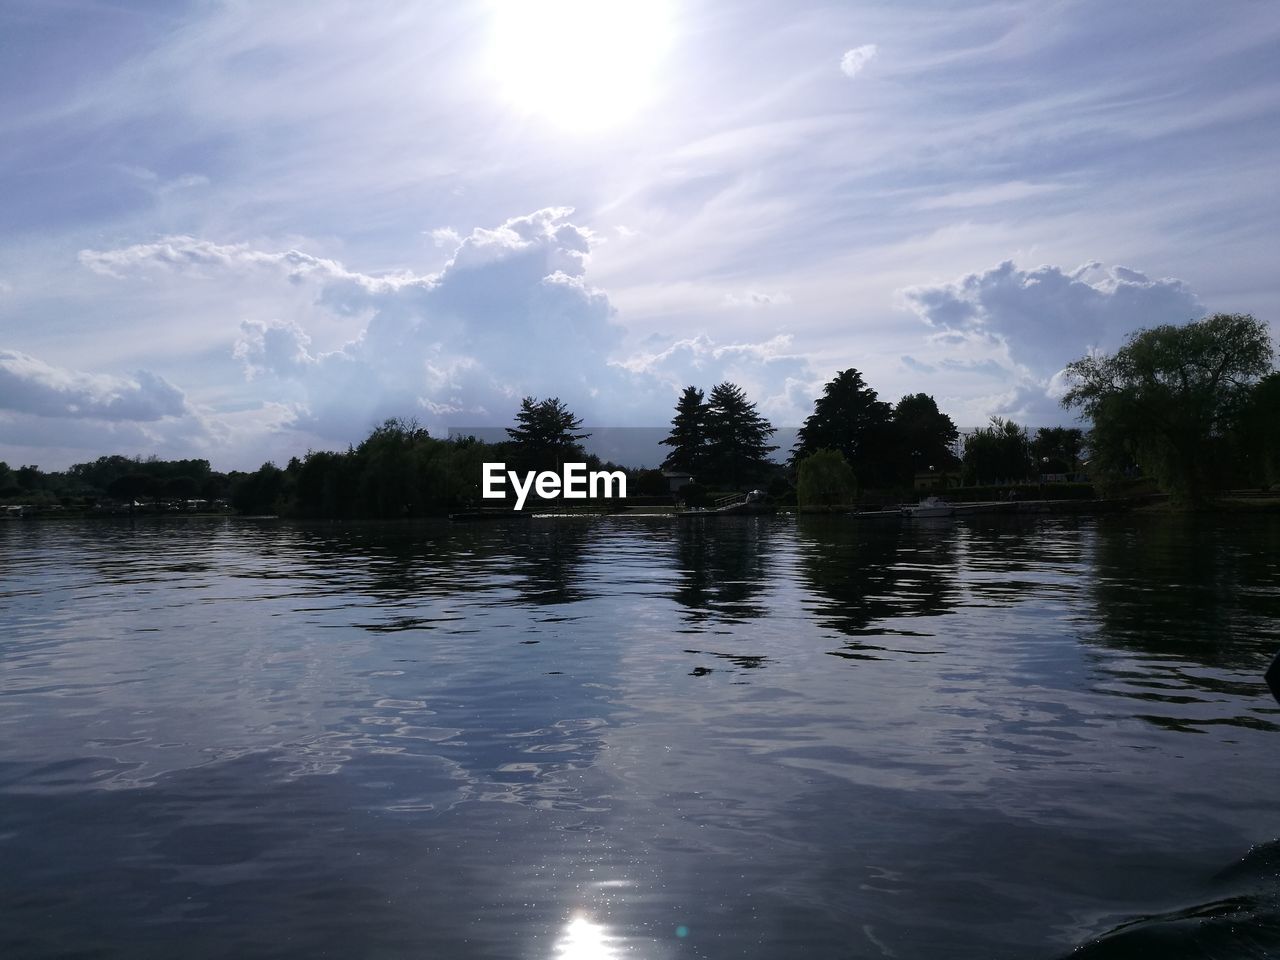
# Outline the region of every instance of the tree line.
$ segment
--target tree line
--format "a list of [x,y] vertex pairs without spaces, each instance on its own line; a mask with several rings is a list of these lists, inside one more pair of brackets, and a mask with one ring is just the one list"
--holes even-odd
[[[1200,506],[1220,490],[1242,486],[1270,487],[1280,482],[1280,374],[1273,370],[1273,350],[1267,325],[1248,314],[1217,314],[1180,325],[1167,324],[1135,331],[1115,353],[1093,352],[1068,364],[1063,407],[1076,410],[1089,427],[1045,427],[1033,434],[1014,421],[998,418],[965,436],[960,457],[954,452],[960,434],[929,394],[906,395],[894,406],[880,400],[856,369],[842,370],[823,388],[786,464],[802,503],[849,503],[859,487],[904,491],[921,472],[973,485],[1014,485],[1049,477],[1084,477],[1104,493],[1115,492],[1129,481],[1147,477],[1179,505]],[[711,483],[733,487],[770,475],[771,436],[776,432],[735,384],[721,383],[706,397],[696,386],[687,387],[677,403],[663,467],[688,472]]]
[[[1268,327],[1248,314],[1218,314],[1201,320],[1136,331],[1114,354],[1094,352],[1069,364],[1063,406],[1078,411],[1089,426],[1029,429],[999,417],[964,438],[928,393],[907,394],[893,404],[881,400],[856,369],[841,370],[824,387],[785,461],[776,456],[775,429],[739,385],[723,381],[708,391],[687,385],[675,405],[661,470],[691,477],[687,498],[762,484],[781,497],[798,496],[801,503],[851,503],[861,490],[908,496],[919,474],[968,485],[1013,485],[1052,476],[1084,476],[1105,493],[1145,475],[1182,505],[1199,505],[1224,487],[1280,484],[1280,375],[1274,371]],[[557,398],[524,397],[503,443],[435,438],[413,421],[389,419],[347,451],[312,451],[279,467],[270,461],[254,472],[216,472],[205,459],[167,461],[108,455],[58,473],[0,463],[0,501],[45,504],[156,501],[227,503],[240,512],[323,518],[383,518],[428,516],[478,504],[482,463],[499,459],[520,470],[554,469],[566,461],[585,461],[590,469],[623,469],[585,452],[583,422]],[[659,470],[629,470],[632,494],[666,496],[671,488]]]

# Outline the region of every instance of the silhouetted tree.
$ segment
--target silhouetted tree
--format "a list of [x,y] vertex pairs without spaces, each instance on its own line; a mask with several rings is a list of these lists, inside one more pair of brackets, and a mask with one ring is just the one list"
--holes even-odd
[[707,433],[709,408],[702,391],[694,386],[687,386],[676,404],[671,431],[660,443],[671,448],[662,464],[663,469],[689,472],[697,477],[705,464],[708,439]]
[[1180,326],[1164,325],[1135,332],[1115,354],[1094,354],[1072,362],[1066,369],[1072,386],[1063,399],[1064,406],[1080,408],[1093,422],[1091,444],[1109,460],[1131,455],[1178,503],[1197,504],[1207,496],[1226,436],[1237,426],[1254,382],[1271,370],[1272,350],[1267,326],[1248,314],[1219,314]]
[[40,488],[42,475],[37,465],[23,465],[16,472],[17,484],[25,491],[34,491]]
[[799,431],[791,459],[794,464],[819,449],[837,450],[842,454],[864,486],[873,486],[890,482],[895,472],[892,465],[894,443],[890,428],[891,409],[888,403],[878,400],[877,393],[867,385],[858,370],[851,368],[840,372],[824,386],[823,393],[815,402],[813,411]]
[[712,388],[707,405],[707,440],[704,472],[709,474],[710,481],[735,487],[758,480],[769,469],[768,455],[778,448],[768,442],[776,431],[747,398],[744,391],[734,383],[724,382]]
[[636,472],[629,482],[628,489],[630,494],[649,497],[655,497],[668,496],[671,491],[667,480],[659,469],[643,469]]
[[1251,390],[1241,412],[1236,437],[1238,456],[1243,474],[1254,482],[1266,485],[1280,483],[1280,373],[1271,373],[1258,382]]
[[1026,429],[1013,422],[993,417],[988,427],[979,429],[965,439],[963,462],[965,478],[970,483],[985,484],[1023,482],[1030,476],[1032,469],[1029,442]]
[[570,458],[584,459],[585,455],[580,441],[589,437],[589,433],[581,433],[582,422],[556,397],[540,401],[532,397],[524,397],[516,417],[516,426],[505,429],[522,459],[530,468],[544,469]]
[[231,495],[232,504],[240,513],[251,514],[271,514],[277,511],[285,483],[285,473],[271,462],[267,462],[252,474],[243,475],[233,487]]
[[131,502],[154,493],[156,484],[153,478],[141,473],[131,473],[116,478],[108,484],[106,492],[115,499]]
[[1053,427],[1038,429],[1031,442],[1030,452],[1038,470],[1044,473],[1066,473],[1076,470],[1083,450],[1084,440],[1083,431],[1078,428]]
[[181,475],[170,478],[164,482],[163,487],[164,496],[175,499],[185,500],[194,498],[199,491],[200,485],[197,479],[188,475]]
[[958,437],[958,430],[951,418],[940,412],[933,397],[921,392],[902,397],[892,411],[891,420],[895,443],[900,455],[900,481],[910,484],[916,473],[929,470],[945,471],[957,465],[957,458],[951,449]]

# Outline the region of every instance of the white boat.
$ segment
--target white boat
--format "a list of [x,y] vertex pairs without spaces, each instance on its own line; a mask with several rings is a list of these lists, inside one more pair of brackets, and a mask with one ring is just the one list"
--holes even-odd
[[910,518],[923,518],[946,517],[953,515],[955,509],[953,504],[940,500],[936,497],[931,496],[921,500],[917,505],[905,505],[901,508],[903,513]]

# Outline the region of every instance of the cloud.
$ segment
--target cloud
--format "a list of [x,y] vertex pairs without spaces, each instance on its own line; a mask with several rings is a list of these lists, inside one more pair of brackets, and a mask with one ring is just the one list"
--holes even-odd
[[115,421],[154,421],[169,417],[181,417],[190,413],[183,392],[158,375],[140,370],[132,378],[72,371],[52,366],[24,353],[6,350],[0,352],[0,409],[37,416]]
[[[414,416],[435,427],[507,422],[523,394],[558,395],[580,414],[598,423],[654,425],[668,421],[675,394],[686,384],[734,379],[766,406],[789,412],[794,391],[813,379],[805,361],[792,353],[787,338],[725,344],[697,335],[629,356],[609,296],[586,280],[591,251],[600,240],[589,230],[570,221],[571,208],[549,207],[462,235],[446,227],[432,232],[438,242],[454,245],[450,258],[438,274],[380,277],[353,271],[337,261],[292,250],[280,253],[183,236],[111,250],[81,252],[87,268],[118,279],[159,270],[199,280],[219,274],[270,275],[313,292],[311,317],[243,319],[231,351],[259,392],[292,412],[285,426],[330,441],[351,442],[387,416]],[[347,341],[329,350],[315,348],[311,326],[321,320],[318,311],[359,323]],[[740,303],[759,306],[786,301],[785,294],[749,291]]]
[[242,336],[235,343],[233,354],[243,365],[251,378],[264,373],[285,377],[302,373],[318,361],[310,352],[311,337],[296,322],[275,320],[268,322],[247,319],[241,323]]
[[1060,191],[1064,185],[1051,183],[1035,183],[1019,180],[984,186],[923,199],[914,204],[915,209],[924,211],[933,210],[962,209],[1015,202]]
[[720,344],[704,334],[673,341],[661,350],[638,353],[614,364],[652,385],[662,385],[658,395],[670,398],[686,385],[697,385],[707,389],[719,382],[729,380],[741,386],[766,414],[779,423],[795,423],[808,413],[817,379],[806,358],[794,352],[790,335],[778,335],[765,342]]
[[977,374],[983,376],[997,378],[1008,378],[1010,372],[1008,368],[995,359],[989,358],[981,360],[944,358],[938,364],[939,368],[960,372]]
[[771,291],[747,290],[740,293],[726,293],[723,300],[724,307],[732,307],[760,308],[790,303],[791,299],[785,291]]
[[124,164],[116,167],[123,173],[132,178],[142,187],[158,197],[163,197],[178,191],[209,186],[211,181],[206,175],[188,173],[166,180],[156,172],[146,167]]
[[434,243],[437,248],[448,247],[455,247],[461,242],[461,238],[455,230],[451,228],[446,227],[431,230],[430,233]]
[[1171,278],[1154,279],[1124,266],[1106,267],[1095,261],[1071,271],[1055,266],[1041,266],[1029,271],[1020,269],[1010,260],[984,272],[969,274],[954,282],[912,287],[899,291],[906,303],[925,323],[941,332],[960,332],[985,336],[1007,346],[1010,356],[1037,374],[1048,376],[1091,348],[1117,346],[1128,332],[1160,323],[1181,322],[1203,315],[1203,306],[1183,281]]
[[278,272],[294,282],[312,279],[324,281],[343,281],[363,287],[372,292],[394,289],[411,284],[429,282],[429,278],[406,275],[375,277],[348,271],[334,260],[320,258],[294,250],[279,252],[256,251],[246,244],[220,244],[186,235],[163,237],[155,242],[102,251],[89,249],[81,250],[78,255],[80,263],[100,275],[119,278],[154,270],[179,273],[196,277],[210,277],[219,272],[250,269]]
[[[83,250],[79,258],[87,269],[125,284],[165,274],[179,285],[217,281],[219,291],[242,290],[247,295],[226,301],[242,312],[226,347],[247,378],[228,414],[218,414],[239,450],[282,457],[306,448],[359,441],[375,423],[392,416],[413,416],[433,430],[508,424],[523,395],[557,395],[591,425],[665,426],[680,390],[690,382],[707,388],[725,379],[739,383],[776,423],[794,423],[807,412],[816,377],[787,338],[716,340],[695,329],[679,337],[648,337],[642,350],[628,345],[609,296],[587,279],[592,251],[603,239],[572,220],[570,207],[549,207],[463,233],[444,226],[431,233],[451,254],[437,274],[374,275],[353,269],[338,260],[293,249],[281,252],[183,235],[106,250]],[[785,293],[748,290],[733,303],[756,308],[788,301]],[[250,436],[246,399],[263,411],[262,437]]]
[[876,44],[865,44],[845,51],[840,62],[840,69],[848,77],[852,78],[858,75],[869,62],[877,55],[878,49]]
[[[968,274],[953,282],[911,287],[898,292],[904,303],[934,330],[925,341],[941,355],[931,360],[940,369],[1005,378],[1009,389],[973,400],[970,406],[1040,424],[1061,422],[1070,416],[1060,408],[1063,366],[1093,348],[1114,349],[1130,331],[1163,323],[1179,323],[1204,314],[1204,307],[1184,282],[1173,278],[1155,279],[1125,266],[1106,267],[1096,260],[1070,271],[1053,265],[1023,271],[1008,260],[985,272]],[[922,362],[904,357],[904,363],[914,368]]]

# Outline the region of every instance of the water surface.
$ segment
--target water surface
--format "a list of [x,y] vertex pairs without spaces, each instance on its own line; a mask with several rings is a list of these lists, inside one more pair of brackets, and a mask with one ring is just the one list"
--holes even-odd
[[1278,520],[984,518],[905,524],[823,518],[699,521],[608,519],[465,525],[309,526],[235,520],[0,524],[0,955],[7,957],[1051,958],[1112,932],[1089,949],[1099,956],[1272,956],[1280,952],[1276,839],[1280,834],[1280,713],[1259,677],[1279,641]]

